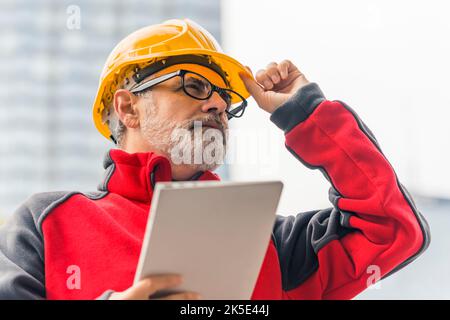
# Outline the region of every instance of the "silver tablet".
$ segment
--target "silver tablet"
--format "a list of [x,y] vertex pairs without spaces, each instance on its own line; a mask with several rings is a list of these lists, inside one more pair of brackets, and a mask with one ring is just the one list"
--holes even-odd
[[184,280],[182,285],[171,291],[159,291],[154,297],[182,291],[192,291],[200,293],[204,299],[250,299],[269,243],[283,185],[281,181],[245,182],[190,181],[184,182],[156,183],[148,221],[135,277],[135,283],[141,279],[151,275],[170,273],[182,274]]

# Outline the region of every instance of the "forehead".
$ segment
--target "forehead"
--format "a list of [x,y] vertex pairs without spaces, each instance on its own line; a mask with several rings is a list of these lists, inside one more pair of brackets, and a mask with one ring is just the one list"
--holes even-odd
[[182,69],[183,70],[192,71],[201,75],[207,79],[212,83],[217,86],[224,88],[226,85],[224,81],[220,75],[216,72],[206,67],[200,65],[194,64],[176,64],[178,65],[173,65],[166,68],[148,77],[144,81],[150,80],[169,73]]

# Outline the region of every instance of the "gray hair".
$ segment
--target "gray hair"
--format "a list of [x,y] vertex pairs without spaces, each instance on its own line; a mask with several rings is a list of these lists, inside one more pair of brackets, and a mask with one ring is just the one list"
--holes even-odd
[[[123,145],[123,140],[125,136],[126,132],[126,127],[122,121],[120,119],[115,111],[114,107],[113,106],[113,102],[109,107],[109,113],[108,111],[107,121],[108,127],[114,140],[114,142],[118,147],[122,147]],[[140,96],[147,96],[151,93],[150,89],[148,89],[141,92],[135,93],[135,95]]]
[[108,123],[108,127],[110,131],[116,145],[120,147],[122,146],[124,136],[125,136],[126,131],[126,127],[123,123],[119,118],[114,109],[113,107],[112,110],[107,123]]

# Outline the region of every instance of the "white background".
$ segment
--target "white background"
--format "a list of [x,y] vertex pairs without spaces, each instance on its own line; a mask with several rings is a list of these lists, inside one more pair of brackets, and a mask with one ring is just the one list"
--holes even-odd
[[[261,0],[256,1],[223,0],[222,5],[222,43],[226,52],[252,68],[254,73],[272,61],[279,62],[286,58],[292,60],[306,75],[310,81],[317,82],[329,100],[343,100],[355,110],[374,133],[387,157],[394,167],[401,181],[412,193],[426,196],[450,198],[450,175],[447,169],[450,162],[450,128],[448,124],[450,120],[450,62],[450,7],[447,1],[366,1],[346,0],[342,1],[320,0],[315,1]],[[267,150],[271,151],[273,163],[267,163],[267,157],[256,156],[253,164],[244,161],[230,165],[230,178],[234,180],[248,180],[279,178],[286,184],[279,211],[287,214],[329,206],[327,195],[329,184],[319,171],[306,169],[284,149],[282,132],[269,121],[269,115],[258,109],[252,99],[245,118],[233,122],[233,128],[241,130],[252,130],[260,132],[258,145],[261,155],[268,155]]]

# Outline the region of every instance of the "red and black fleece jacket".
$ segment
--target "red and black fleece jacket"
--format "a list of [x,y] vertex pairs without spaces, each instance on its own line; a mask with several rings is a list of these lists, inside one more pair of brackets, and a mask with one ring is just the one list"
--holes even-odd
[[[285,143],[288,150],[306,167],[320,170],[331,185],[328,193],[332,207],[285,216],[277,216],[272,235],[251,299],[349,299],[364,290],[372,281],[374,269],[383,278],[394,273],[416,259],[430,244],[429,227],[406,189],[399,181],[392,167],[383,154],[373,134],[353,110],[341,101],[327,101],[316,83],[310,83],[299,90],[272,114],[271,120],[285,132]],[[144,234],[155,183],[172,180],[169,160],[151,152],[130,154],[118,149],[111,149],[104,160],[105,177],[95,192],[51,192],[35,194],[25,201],[2,227],[0,233],[0,299],[85,299],[108,298],[111,292],[124,290],[132,285]],[[205,180],[219,180],[218,176],[210,171],[197,173],[192,179]],[[79,279],[73,283],[75,270]]]

